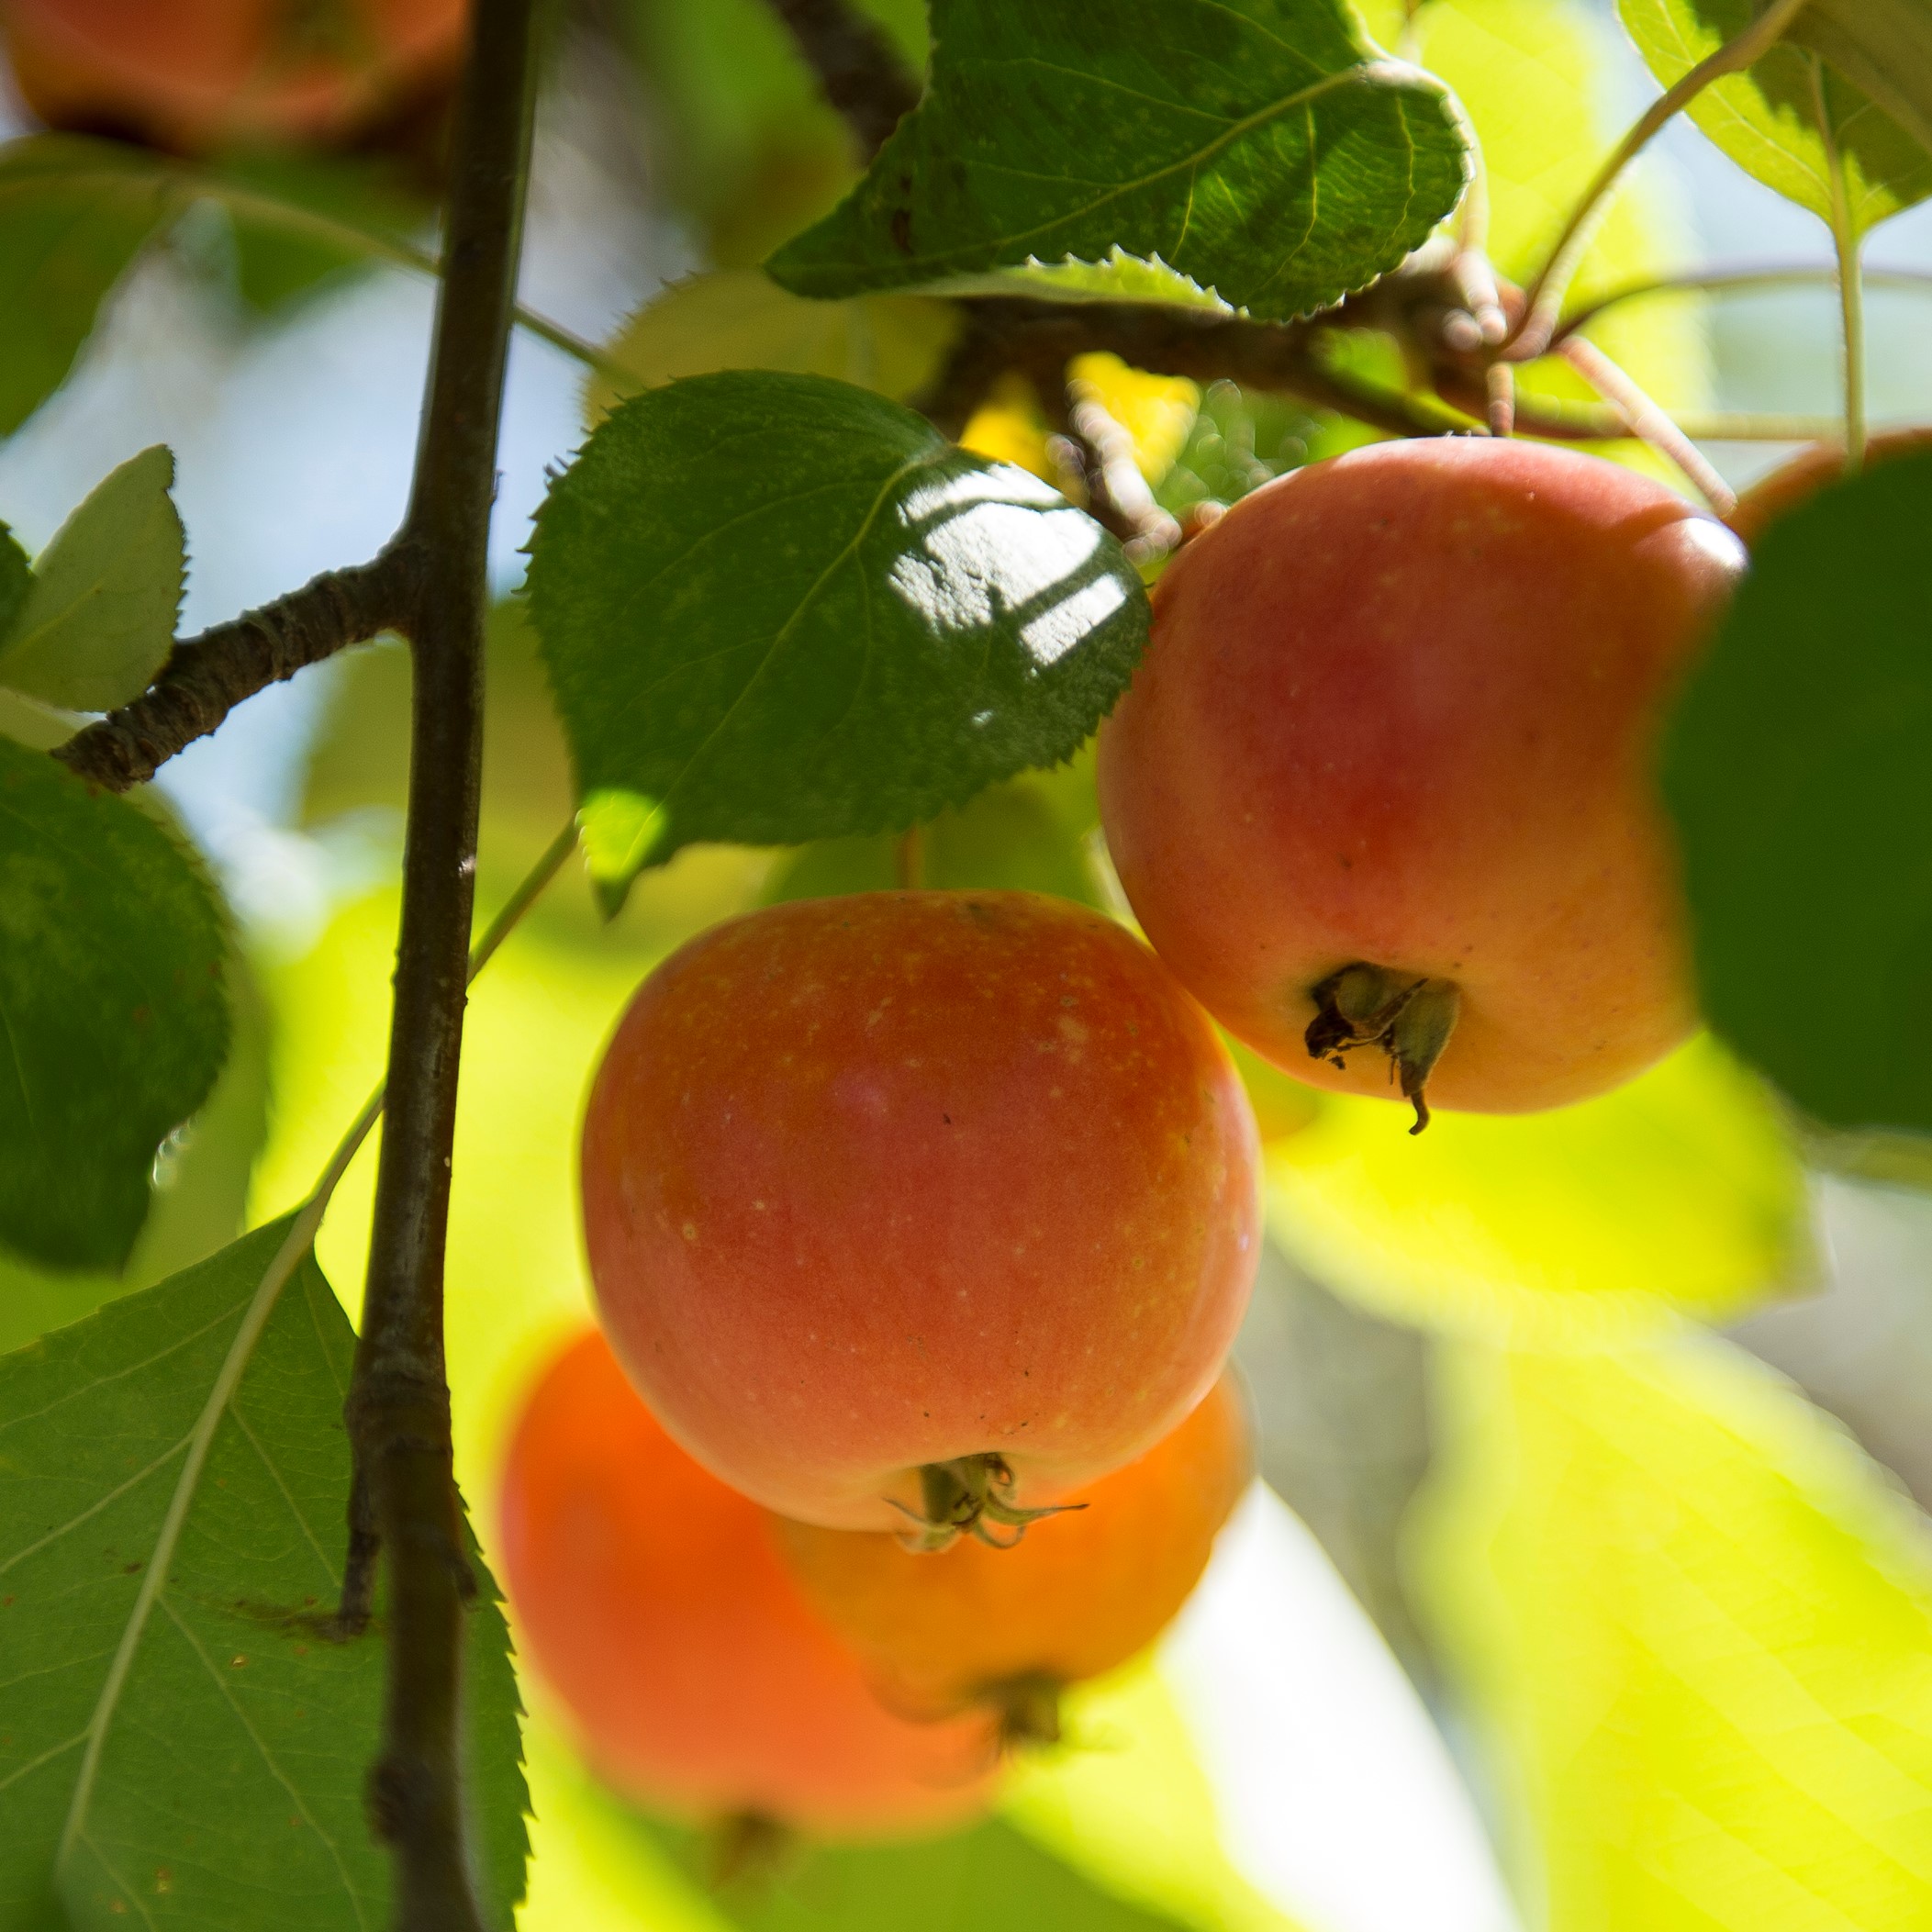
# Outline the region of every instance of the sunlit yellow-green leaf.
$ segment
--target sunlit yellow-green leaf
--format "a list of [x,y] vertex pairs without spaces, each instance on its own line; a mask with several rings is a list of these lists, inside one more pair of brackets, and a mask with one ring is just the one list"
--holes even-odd
[[[1850,220],[1859,233],[1932,194],[1932,154],[1817,50],[1847,51],[1841,27],[1826,17],[1823,38],[1808,47],[1809,24],[1801,17],[1784,40],[1744,73],[1728,76],[1707,87],[1687,109],[1692,120],[1724,152],[1769,186],[1828,220],[1833,204],[1835,163],[1842,164]],[[1623,22],[1658,79],[1669,85],[1737,34],[1762,10],[1753,0],[1618,0]],[[1821,15],[1850,13],[1850,7],[1819,8]],[[1924,95],[1923,76],[1913,76],[1913,91]],[[1871,5],[1871,15],[1892,11]]]
[[1268,1161],[1270,1229],[1286,1248],[1320,1278],[1389,1315],[1424,1325],[1483,1332],[1512,1328],[1577,1339],[1662,1318],[1671,1305],[1707,1318],[1725,1316],[1803,1276],[1808,1265],[1806,1198],[1798,1162],[1762,1089],[1709,1043],[1700,1039],[1619,1090],[1575,1107],[1523,1117],[1437,1113],[1426,1134],[1409,1136],[1398,1108],[1378,1100],[1324,1096],[1315,1122],[1273,1145]]
[[621,397],[676,379],[726,369],[754,369],[829,376],[908,401],[934,376],[960,323],[951,305],[925,297],[889,296],[816,302],[785,291],[757,269],[703,274],[671,285],[635,314],[603,352],[629,374],[625,384],[602,374],[594,379],[586,398],[589,415],[598,418]]
[[1055,1753],[1029,1755],[1016,1763],[1003,1790],[1002,1814],[1028,1835],[1112,1892],[1208,1932],[1294,1932],[1293,1923],[1253,1889],[1232,1865],[1221,1842],[1214,1793],[1197,1759],[1184,1721],[1150,1656],[1067,1694],[1062,1714],[1068,1743]]
[[524,1743],[532,1808],[529,1894],[518,1918],[519,1932],[729,1932],[729,1922],[673,1866],[668,1857],[631,1824],[538,1708],[526,1722]]
[[1495,1754],[1527,1922],[1573,1932],[1900,1932],[1932,1923],[1932,1549],[1924,1521],[1836,1424],[1749,1357],[1703,1335],[1678,1335],[1621,1354],[1501,1352],[1471,1345],[1452,1356],[1440,1406],[1444,1449],[1421,1543],[1423,1589]]
[[[1480,133],[1491,193],[1491,251],[1503,274],[1523,281],[1543,262],[1616,132],[1603,97],[1607,29],[1575,0],[1430,0],[1418,16],[1418,58],[1456,89]],[[1667,409],[1691,408],[1705,403],[1711,374],[1697,303],[1674,299],[1616,308],[1591,327],[1591,338]],[[1682,264],[1690,251],[1683,222],[1660,182],[1639,168],[1612,203],[1571,286],[1573,306]],[[1522,373],[1524,392],[1586,399],[1594,394],[1569,366],[1551,360]]]

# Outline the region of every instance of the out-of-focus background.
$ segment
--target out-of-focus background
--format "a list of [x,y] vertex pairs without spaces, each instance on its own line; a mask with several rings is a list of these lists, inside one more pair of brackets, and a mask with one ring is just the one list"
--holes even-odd
[[[1155,1656],[1075,1699],[1068,1744],[1016,1767],[999,1809],[949,1864],[896,1853],[821,1853],[762,1891],[708,1893],[685,1836],[631,1815],[584,1771],[540,1683],[527,1685],[535,1854],[525,1926],[902,1926],[1301,1927],[1306,1932],[1864,1932],[1932,1922],[1932,1201],[1805,1170],[1752,1081],[1701,1042],[1617,1095],[1555,1116],[1444,1119],[1415,1143],[1378,1103],[1317,1097],[1256,1069],[1269,1155],[1271,1245],[1239,1351],[1261,1424],[1263,1475],[1191,1606]],[[207,204],[141,255],[69,383],[0,447],[0,516],[35,550],[108,468],[158,441],[174,449],[192,564],[187,630],[378,549],[404,506],[432,301],[425,280],[382,265],[285,262]],[[7,1263],[0,1340],[7,1347],[199,1255],[300,1197],[381,1067],[396,904],[408,665],[379,644],[257,697],[159,781],[229,893],[245,997],[246,1042],[194,1133],[163,1157],[164,1191],[127,1280],[40,1277]],[[475,989],[465,1059],[449,1289],[459,1471],[486,1539],[507,1419],[586,1306],[572,1171],[586,1071],[628,994],[653,963],[707,923],[770,897],[889,881],[888,853],[865,841],[794,854],[697,848],[644,877],[609,926],[575,873],[546,898]],[[589,0],[569,11],[542,98],[523,302],[647,373],[676,346],[623,333],[627,317],[694,271],[749,268],[850,181],[847,144],[761,0]],[[1434,0],[1418,16],[1416,53],[1462,92],[1486,144],[1502,266],[1529,265],[1612,136],[1657,91],[1605,7],[1573,0]],[[492,552],[497,589],[480,886],[498,900],[567,818],[565,756],[515,598],[531,509],[589,420],[582,366],[526,332],[514,344]],[[1668,405],[1829,414],[1838,398],[1836,298],[1826,286],[1625,307],[1600,337]],[[1679,123],[1655,146],[1600,235],[1586,288],[1690,263],[1827,262],[1828,234]],[[1092,368],[1164,502],[1223,499],[1367,433],[1277,401]],[[931,834],[937,882],[1025,884],[1110,902],[1080,765],[1001,787]],[[1873,417],[1932,419],[1932,296],[1878,287],[1869,300]],[[327,1222],[320,1258],[352,1310],[366,1243],[371,1164],[363,1161]],[[416,164],[372,153],[332,192],[375,196],[432,237]],[[971,426],[981,447],[1045,465],[1038,415],[1015,396]],[[1869,265],[1932,270],[1932,214],[1921,207],[1873,234]],[[1708,450],[1735,483],[1787,452],[1739,442]],[[878,6],[916,55],[918,6]],[[17,95],[6,132],[35,125]]]

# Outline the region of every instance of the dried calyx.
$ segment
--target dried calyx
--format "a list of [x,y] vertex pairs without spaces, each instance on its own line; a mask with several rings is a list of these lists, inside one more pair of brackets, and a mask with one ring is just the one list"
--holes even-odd
[[1431,1120],[1425,1094],[1426,1080],[1449,1040],[1458,1013],[1460,995],[1455,983],[1358,962],[1341,967],[1309,990],[1317,1011],[1303,1036],[1310,1055],[1343,1069],[1349,1050],[1372,1046],[1385,1054],[1402,1093],[1414,1106],[1416,1120],[1410,1133],[1420,1134]]
[[1027,1745],[1050,1746],[1063,1741],[1060,1705],[1063,1681],[1044,1672],[1029,1672],[987,1685],[976,1695],[975,1703],[995,1713],[1001,1749],[1011,1749]]
[[[906,1548],[931,1553],[948,1547],[964,1533],[997,1548],[1011,1547],[1032,1522],[1085,1505],[1063,1504],[1022,1509],[1011,1501],[1015,1479],[1004,1457],[990,1451],[921,1467],[922,1513],[893,1500],[892,1504],[916,1526],[901,1534]],[[989,1524],[1002,1525],[1013,1531],[1010,1536],[996,1536]]]
[[776,1817],[748,1809],[715,1819],[709,1836],[705,1873],[713,1890],[742,1882],[756,1885],[777,1877],[796,1859],[800,1842],[791,1827]]

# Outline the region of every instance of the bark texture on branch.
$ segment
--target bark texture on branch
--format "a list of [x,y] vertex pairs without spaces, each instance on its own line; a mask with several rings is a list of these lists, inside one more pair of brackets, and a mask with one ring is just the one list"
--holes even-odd
[[771,0],[814,74],[825,101],[847,121],[862,163],[869,162],[920,96],[920,80],[906,65],[878,23],[843,0]]
[[415,665],[404,884],[383,1134],[363,1320],[345,1416],[354,1458],[349,1564],[340,1620],[346,1635],[368,1617],[374,1562],[384,1563],[387,1661],[382,1747],[368,1784],[374,1825],[395,1852],[394,1925],[402,1932],[482,1932],[463,1821],[462,1699],[464,1607],[475,1593],[454,1491],[443,1335],[443,1274],[478,822],[487,549],[501,404],[529,163],[533,78],[532,0],[478,0],[452,145],[451,196],[430,372],[410,506],[396,544],[412,585],[407,629]]
[[81,776],[119,793],[151,778],[162,764],[219,726],[233,707],[261,689],[343,649],[400,627],[409,604],[404,561],[392,548],[369,564],[324,573],[296,591],[177,643],[146,693],[84,729],[51,754]]
[[[1441,396],[1376,388],[1338,367],[1325,352],[1324,337],[1341,328],[1386,328],[1425,341],[1433,340],[1438,315],[1454,313],[1443,274],[1427,262],[1396,272],[1334,310],[1301,323],[1273,324],[1157,304],[1039,301],[1016,297],[980,297],[960,301],[966,325],[933,384],[913,404],[945,433],[955,436],[1003,373],[1027,376],[1044,402],[1059,394],[1068,362],[1085,352],[1108,352],[1147,373],[1188,377],[1202,384],[1226,378],[1249,388],[1292,395],[1312,407],[1332,409],[1397,436],[1482,430],[1480,369],[1465,370],[1446,349],[1435,373]],[[1606,407],[1525,398],[1520,400],[1516,423],[1526,433],[1563,440],[1590,440],[1628,434],[1620,412]]]

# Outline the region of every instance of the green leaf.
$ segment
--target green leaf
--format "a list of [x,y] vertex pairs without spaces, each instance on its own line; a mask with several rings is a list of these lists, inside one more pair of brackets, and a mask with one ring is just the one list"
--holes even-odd
[[154,1163],[154,1192],[150,1211],[123,1270],[55,1270],[30,1265],[0,1248],[0,1355],[18,1348],[39,1335],[79,1320],[112,1299],[145,1289],[229,1245],[243,1229],[256,1161],[266,1141],[269,1111],[269,1016],[242,961],[231,956],[225,968],[234,1002],[234,1043],[208,1099],[183,1128],[168,1137]]
[[1932,150],[1932,10],[1924,0],[1811,0],[1792,26],[1791,39],[1817,50],[1926,150]]
[[1068,757],[1123,691],[1145,642],[1147,607],[1139,579],[1111,536],[1032,475],[961,452],[912,413],[852,386],[811,376],[743,373],[696,377],[631,399],[602,423],[541,508],[531,548],[530,605],[572,748],[579,796],[607,832],[606,899],[620,897],[632,871],[698,840],[783,843],[903,828],[961,803],[992,780]]
[[118,466],[79,506],[37,560],[31,587],[10,636],[0,648],[0,684],[50,704],[82,711],[107,711],[144,691],[172,649],[185,572],[184,536],[170,492],[175,472],[171,451],[156,444]]
[[948,296],[1013,296],[1061,302],[1092,301],[1152,302],[1199,308],[1220,316],[1234,313],[1233,304],[1158,260],[1142,260],[1115,246],[1098,262],[1067,261],[1050,265],[1040,263],[946,276],[924,285],[929,295]]
[[1681,836],[1704,1009],[1714,1028],[1815,1118],[1835,1128],[1932,1131],[1932,784],[1925,752],[1932,737],[1932,655],[1928,655],[1924,533],[1932,516],[1932,452],[1902,457],[1823,492],[1777,522],[1763,539],[1714,642],[1692,678],[1667,737],[1663,781]]
[[1718,1320],[1809,1273],[1808,1205],[1802,1169],[1762,1089],[1706,1041],[1698,1041],[1625,1087],[1587,1103],[1528,1116],[1441,1113],[1419,1140],[1402,1134],[1381,1100],[1322,1095],[1313,1122],[1268,1147],[1269,1230],[1317,1278],[1390,1317],[1435,1329],[1579,1337],[1657,1324],[1674,1307]]
[[1017,1754],[1000,1788],[1000,1811],[1026,1836],[1117,1896],[1207,1932],[1301,1932],[1301,1926],[1255,1887],[1230,1849],[1226,1806],[1202,1762],[1200,1737],[1178,1702],[1155,1649],[1102,1678],[1070,1687],[1062,1699],[1062,1720],[1072,1748]]
[[[1180,1932],[1176,1919],[1111,1896],[997,1817],[935,1838],[867,1846],[795,1844],[777,1882],[755,1873],[717,1883],[715,1842],[708,1834],[631,1811],[555,1751],[556,1764],[544,1766],[547,1801],[538,1826],[542,1853],[534,1871],[531,1909],[519,1919],[526,1932],[559,1932],[586,1924],[586,1907],[595,1909],[594,1924],[620,1925],[620,1910],[648,1904],[650,1926],[741,1927],[743,1932],[900,1932],[943,1908],[946,1932]],[[568,1820],[567,1844],[546,1839],[543,1826],[557,1810]],[[582,1870],[552,1872],[550,1860],[561,1853]]]
[[226,934],[213,890],[173,836],[132,804],[89,787],[42,754],[0,740],[0,1022],[8,1047],[0,1064],[0,1240],[31,1259],[63,1267],[120,1267],[147,1213],[151,1170],[158,1145],[206,1099],[227,1050],[230,1025],[221,973]]
[[[381,1729],[383,1647],[378,1634],[344,1645],[319,1631],[340,1589],[350,1471],[341,1413],[354,1347],[347,1319],[309,1255],[250,1337],[264,1273],[288,1229],[277,1222],[202,1264],[0,1360],[0,1928],[38,1932],[58,1921],[83,1932],[132,1923],[204,1932],[244,1932],[271,1917],[288,1932],[375,1926],[387,1922],[388,1863],[366,1825],[363,1781]],[[507,1929],[522,1887],[525,1793],[519,1761],[517,1698],[503,1618],[487,1579],[467,1636],[468,1784],[486,1924]],[[240,1375],[224,1404],[214,1392],[234,1349]],[[176,1538],[166,1528],[176,1497],[186,1504]]]
[[337,226],[382,237],[409,238],[433,223],[434,208],[395,163],[343,154],[279,149],[224,154],[218,170],[234,244],[233,267],[236,291],[250,307],[263,313],[279,310],[373,264],[373,248],[336,230]]
[[1452,100],[1426,75],[1374,53],[1342,0],[1130,0],[1044,10],[1030,0],[932,0],[933,57],[928,95],[893,134],[857,188],[831,216],[777,251],[768,265],[778,281],[804,295],[832,297],[1037,263],[1102,262],[1115,249],[1168,268],[1261,318],[1286,319],[1328,306],[1396,265],[1456,206],[1464,186],[1467,154]]
[[1418,1578],[1468,1701],[1493,1748],[1485,1782],[1504,1806],[1527,1924],[1605,1932],[1763,1932],[1763,1928],[1902,1928],[1932,1923],[1932,1845],[1926,1829],[1932,1775],[1932,1549],[1922,1516],[1837,1425],[1748,1357],[1704,1336],[1685,1336],[1615,1354],[1457,1351],[1440,1394],[1435,1487],[1423,1526]]
[[[1846,0],[1825,6],[1824,41],[1813,34],[1806,19],[1824,0],[1802,10],[1789,37],[1748,69],[1708,86],[1688,107],[1691,117],[1724,152],[1763,183],[1828,221],[1832,215],[1832,170],[1820,124],[1827,128],[1843,160],[1852,226],[1860,233],[1932,193],[1932,153],[1821,53],[1843,50],[1848,42],[1868,50],[1891,43],[1847,34],[1847,22],[1901,5],[1903,0]],[[1653,73],[1668,86],[1744,29],[1760,10],[1754,0],[1617,0],[1625,25]],[[1921,68],[1914,82],[1923,91],[1927,76]]]
[[872,296],[840,302],[812,302],[781,288],[759,269],[703,274],[674,285],[638,311],[603,352],[635,379],[620,386],[599,374],[592,385],[589,407],[600,415],[620,397],[680,378],[730,368],[816,374],[843,380],[900,401],[913,396],[933,378],[960,323],[948,304],[916,296]]
[[4,649],[10,632],[32,586],[32,571],[27,555],[6,524],[0,522],[0,649]]
[[169,209],[171,190],[165,178],[137,151],[73,137],[48,135],[14,142],[0,150],[0,435],[11,434],[65,378],[93,328],[98,307]]
[[33,587],[33,568],[8,523],[0,523],[0,649],[4,649],[27,596]]

